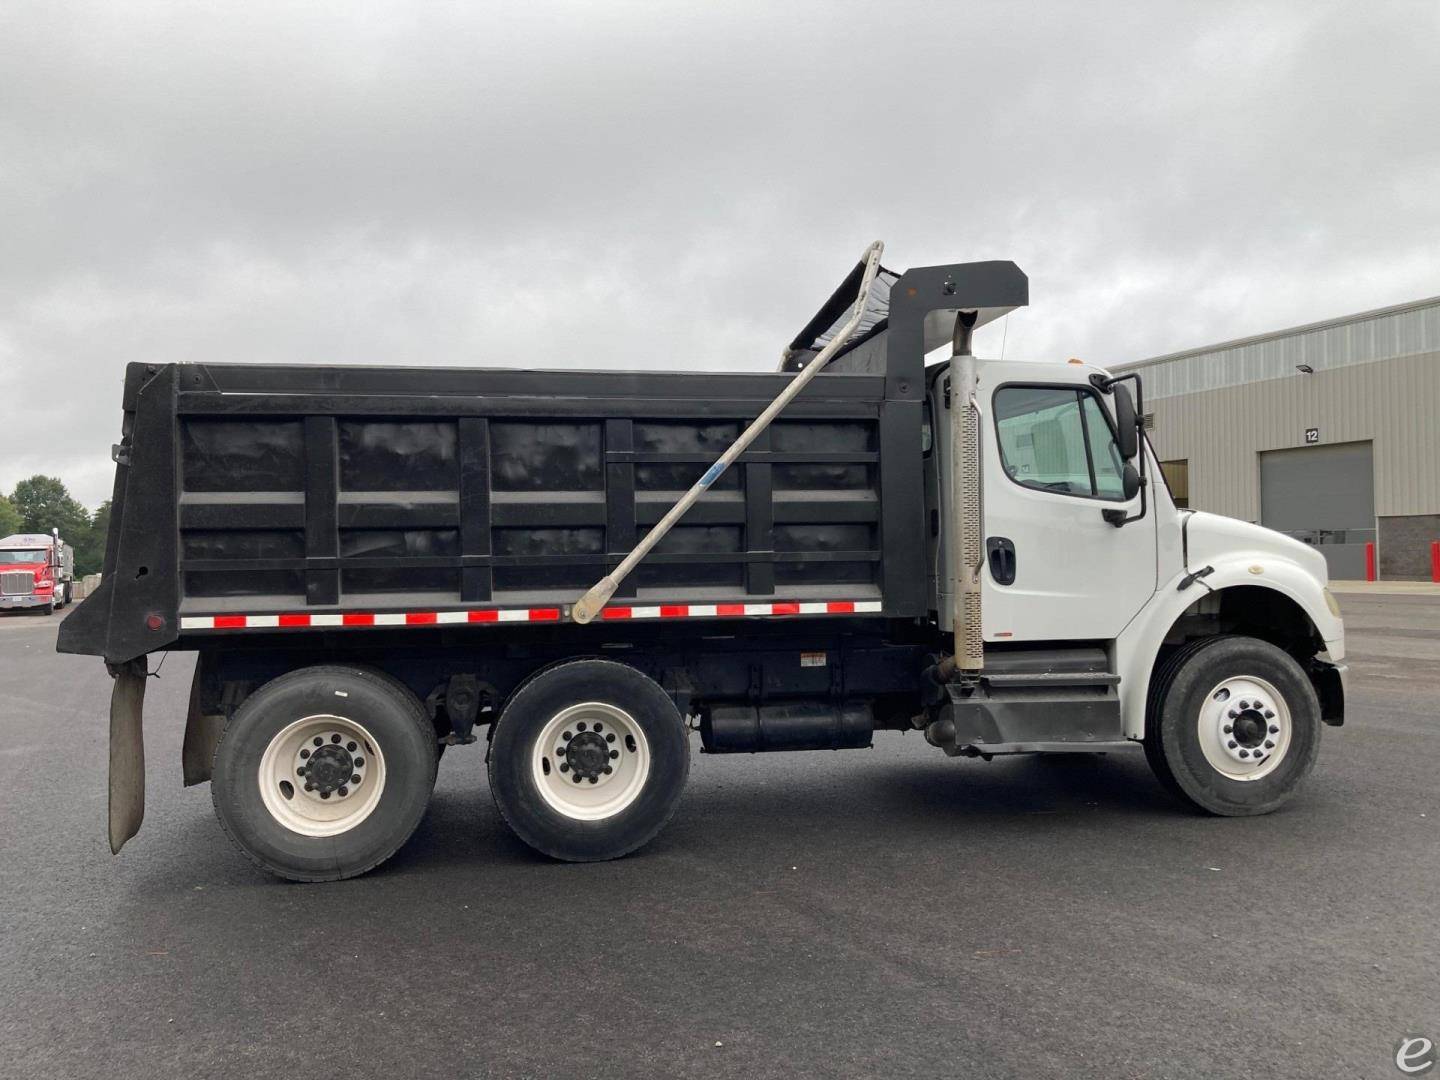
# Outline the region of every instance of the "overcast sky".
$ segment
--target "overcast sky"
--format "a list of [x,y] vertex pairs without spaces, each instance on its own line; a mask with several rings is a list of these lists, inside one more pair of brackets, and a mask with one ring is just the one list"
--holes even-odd
[[979,352],[1023,358],[1118,362],[1440,293],[1440,3],[1171,4],[663,3],[63,3],[0,1],[0,491],[38,470],[61,476],[88,506],[108,497],[124,364],[134,360],[767,369],[872,238],[885,239],[890,267],[1008,257],[1030,274],[1032,306],[979,336]]

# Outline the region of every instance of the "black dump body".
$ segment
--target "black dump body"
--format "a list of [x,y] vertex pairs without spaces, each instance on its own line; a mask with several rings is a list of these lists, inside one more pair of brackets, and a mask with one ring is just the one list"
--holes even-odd
[[[793,377],[788,373],[686,373],[132,363],[124,380],[124,413],[102,587],[61,626],[60,648],[121,663],[162,648],[200,648],[228,629],[303,634],[318,627],[568,620],[569,605],[619,561]],[[627,580],[608,607],[627,615],[869,614],[878,618],[913,618],[927,611],[922,479],[923,356],[952,323],[944,312],[978,307],[992,318],[1026,302],[1027,280],[1010,262],[915,269],[891,282],[889,309],[796,400]],[[800,357],[847,308],[854,286],[841,288],[792,347],[787,364]],[[605,618],[572,632],[603,638]]]

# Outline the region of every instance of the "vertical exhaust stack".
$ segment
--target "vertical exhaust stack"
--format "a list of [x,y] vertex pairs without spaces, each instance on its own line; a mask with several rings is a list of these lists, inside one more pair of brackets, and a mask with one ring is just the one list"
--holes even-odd
[[951,436],[951,523],[952,625],[955,649],[948,674],[976,675],[983,669],[983,642],[981,621],[982,507],[979,410],[976,402],[977,374],[971,341],[978,311],[957,312],[950,370],[952,411]]

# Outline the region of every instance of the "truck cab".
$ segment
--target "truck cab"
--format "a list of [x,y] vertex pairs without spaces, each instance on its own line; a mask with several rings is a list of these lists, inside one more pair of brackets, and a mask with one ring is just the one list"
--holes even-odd
[[69,603],[72,597],[73,581],[73,550],[61,540],[56,529],[50,534],[16,534],[0,539],[0,610],[39,610],[49,614]]
[[[1090,751],[1144,744],[1166,785],[1213,812],[1243,813],[1277,804],[1265,779],[1312,748],[1297,737],[1292,698],[1314,692],[1323,720],[1338,724],[1343,716],[1344,634],[1337,604],[1328,590],[1324,557],[1305,544],[1253,524],[1175,506],[1136,411],[1141,382],[1074,359],[1061,363],[1001,361],[957,355],[927,368],[926,485],[936,624],[954,633],[965,606],[955,595],[969,575],[980,619],[971,675],[957,665],[927,735],[948,753],[988,757],[1005,753]],[[1171,753],[1183,770],[1187,750],[1220,776],[1193,769],[1178,777],[1159,740],[1168,698],[1181,669],[1208,684],[1195,690],[1172,737]],[[974,527],[972,565],[954,566],[951,545],[965,546],[966,525]],[[972,430],[958,434],[956,417],[969,413]],[[965,453],[975,457],[966,478]]]

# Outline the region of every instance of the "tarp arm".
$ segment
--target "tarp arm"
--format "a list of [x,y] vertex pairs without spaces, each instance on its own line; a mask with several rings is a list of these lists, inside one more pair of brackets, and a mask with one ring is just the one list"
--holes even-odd
[[617,567],[588,590],[573,607],[571,614],[575,622],[586,625],[597,616],[625,578],[666,535],[700,497],[774,420],[844,346],[861,322],[880,263],[884,244],[877,240],[868,247],[857,269],[861,268],[858,293],[850,318],[825,346],[766,408],[621,562]]

